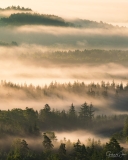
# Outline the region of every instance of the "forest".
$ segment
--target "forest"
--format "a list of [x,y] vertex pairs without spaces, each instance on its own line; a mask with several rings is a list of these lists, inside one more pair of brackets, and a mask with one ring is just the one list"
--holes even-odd
[[[6,59],[6,56],[13,60],[16,58],[22,62],[30,65],[30,64],[43,66],[46,62],[50,62],[51,64],[60,65],[71,65],[76,66],[80,64],[86,64],[98,66],[99,65],[113,63],[113,64],[117,64],[125,66],[127,66],[128,56],[128,50],[109,50],[93,49],[77,50],[59,51],[44,51],[40,49],[37,48],[37,53],[34,49],[29,53],[26,51],[22,51],[24,52],[17,51],[16,54],[8,53],[11,51],[9,51],[5,54],[2,52],[1,51],[0,57]],[[19,45],[17,42],[13,41],[9,43],[4,42],[0,42],[0,46],[7,46],[14,47]],[[14,48],[14,50],[16,49],[18,48]]]
[[57,64],[59,63],[60,64],[94,64],[96,65],[108,63],[114,63],[118,64],[127,65],[128,57],[128,50],[102,50],[96,49],[90,50],[87,49],[83,50],[76,50],[70,51],[72,50],[66,51],[45,52],[42,53],[41,51],[37,53],[25,54],[25,53],[14,55],[16,56],[22,60],[23,58],[24,62],[26,60],[30,61],[30,59],[33,63],[35,62],[36,64],[36,62],[41,65],[42,62],[46,60],[50,61]]
[[[128,115],[110,116],[103,115],[101,116],[99,115],[95,116],[93,105],[89,105],[86,103],[83,103],[77,113],[73,104],[72,104],[67,112],[64,110],[61,111],[53,109],[52,111],[50,107],[47,103],[41,111],[34,110],[31,108],[27,108],[24,110],[18,108],[6,111],[2,110],[0,112],[0,135],[1,141],[7,139],[8,143],[4,143],[4,147],[1,143],[1,152],[0,156],[1,160],[8,159],[6,160],[29,159],[33,160],[38,159],[50,159],[61,160],[66,159],[73,160],[75,159],[92,160],[104,158],[106,159],[106,152],[111,150],[115,153],[118,153],[120,157],[117,157],[117,159],[122,159],[127,158],[128,154],[124,148],[120,146],[119,142],[127,143],[128,139]],[[111,138],[108,142],[104,144],[99,140],[92,139],[88,139],[86,145],[78,139],[78,142],[71,142],[70,139],[66,141],[66,137],[60,141],[58,141],[55,132],[58,130],[66,131],[67,130],[84,129],[91,131],[95,131],[98,127],[102,128],[102,125],[108,130],[104,131],[103,128],[100,134],[102,134],[105,136],[104,132],[109,131],[110,133],[111,126],[115,126],[115,120],[118,125],[121,121],[125,122],[119,134],[118,132],[113,134],[111,132]],[[36,142],[31,142],[33,138],[38,140]],[[106,128],[107,124],[111,124],[110,128]],[[30,149],[27,143],[27,139],[30,144]],[[19,138],[14,138],[18,136]],[[118,143],[117,138],[119,141]],[[107,158],[110,159],[110,157]]]
[[[69,106],[65,106],[65,108],[59,106],[62,110],[58,109],[58,107],[52,108],[48,103],[43,106],[41,110],[35,110],[32,108],[27,107],[24,109],[16,108],[5,110],[0,110],[0,132],[1,142],[3,139],[7,139],[9,143],[5,143],[4,147],[0,144],[2,149],[1,152],[1,159],[27,159],[51,159],[61,160],[65,159],[69,160],[80,159],[90,159],[94,160],[96,159],[106,158],[106,152],[111,149],[114,154],[118,152],[122,159],[128,156],[127,149],[121,147],[120,143],[123,144],[127,144],[128,138],[128,114],[115,114],[109,115],[103,114],[99,114],[95,105],[91,103],[89,104],[85,102],[82,104],[76,105],[73,103]],[[0,98],[6,100],[14,100],[20,92],[20,90],[24,91],[26,96],[25,97],[27,100],[32,99],[39,100],[43,98],[49,97],[49,101],[59,91],[61,90],[62,93],[66,92],[78,94],[86,94],[94,99],[100,99],[104,98],[108,100],[112,97],[117,100],[117,104],[123,101],[122,98],[127,97],[127,93],[128,89],[127,85],[120,84],[116,84],[114,81],[110,83],[106,83],[102,81],[101,84],[97,84],[93,83],[87,85],[83,82],[74,82],[74,84],[66,84],[52,83],[48,86],[46,85],[43,87],[39,86],[27,85],[28,84],[21,85],[10,83],[12,82],[1,81],[0,90],[5,90],[8,92],[3,94],[5,95],[0,94]],[[66,140],[66,137],[62,137],[65,139],[57,140],[56,132],[60,132],[59,133],[68,131],[72,132],[78,130],[82,130],[87,133],[92,133],[101,137],[107,138],[108,142],[98,139],[92,139],[88,137],[87,142],[79,140],[76,142],[72,142],[70,139]],[[127,110],[126,107],[122,108],[122,102],[119,109],[115,104],[115,110]],[[61,99],[66,98],[58,94],[57,96]],[[37,142],[32,142],[32,138],[37,139]],[[23,97],[17,97],[18,98],[23,100]],[[111,137],[109,141],[108,137]],[[127,101],[125,105],[127,106]]]
[[42,15],[35,13],[34,14],[30,13],[19,13],[15,14],[11,14],[10,17],[6,18],[1,18],[1,22],[5,22],[4,23],[16,25],[17,24],[33,24],[40,25],[38,24],[46,25],[61,26],[73,26],[73,24],[66,22],[61,18],[53,15]]
[[[88,20],[87,19],[85,20],[81,19],[69,20],[68,21],[63,19],[64,18],[54,15],[44,14],[34,13],[32,9],[31,8],[27,8],[18,6],[9,6],[5,8],[0,8],[0,16],[2,12],[2,15],[0,21],[0,25],[36,25],[45,25],[56,26],[81,28],[96,28],[113,29],[120,28],[124,29],[126,27],[119,27],[118,25],[114,26],[111,24],[106,23],[101,21],[99,22]],[[3,13],[8,11],[16,11],[16,14],[15,12],[7,16]]]
[[11,47],[19,45],[17,43],[13,41],[11,43],[3,42],[5,41],[0,41],[0,46],[4,46]]
[[18,6],[9,6],[5,8],[0,8],[0,11],[6,11],[11,10],[15,10],[22,11],[20,10],[25,11],[32,11],[32,9]]
[[[128,31],[127,24],[122,26],[119,22],[121,14],[117,17],[118,14],[112,14],[115,5],[111,6],[110,16],[106,22],[102,16],[110,9],[104,10],[102,7],[103,14],[98,14],[96,9],[97,5],[93,6],[91,15],[84,1],[80,0],[79,3],[74,1],[68,0],[68,5],[65,9],[63,15],[62,12],[67,1],[62,5],[59,1],[53,5],[53,1],[29,2],[30,1],[15,2],[12,6],[11,1],[7,0],[9,5],[4,4],[0,6],[0,160],[128,160],[128,62]],[[82,6],[81,10],[77,10],[82,1]],[[52,10],[55,6],[57,7],[54,11]],[[89,19],[92,15],[95,18]],[[124,22],[124,15],[121,22]],[[97,20],[97,16],[102,17]],[[89,1],[91,6],[94,4]],[[114,21],[111,20],[114,15]],[[116,10],[119,10],[117,5]],[[24,2],[25,7],[22,6]]]

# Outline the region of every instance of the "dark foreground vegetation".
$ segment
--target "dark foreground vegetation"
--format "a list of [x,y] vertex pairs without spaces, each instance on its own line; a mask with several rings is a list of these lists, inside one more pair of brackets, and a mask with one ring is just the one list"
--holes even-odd
[[94,142],[94,141],[88,146],[87,146],[83,144],[78,140],[76,143],[71,143],[70,141],[70,147],[65,144],[66,143],[61,143],[58,147],[54,147],[54,146],[51,140],[46,133],[44,133],[42,139],[42,149],[40,150],[32,150],[24,139],[23,140],[19,139],[15,139],[13,142],[12,146],[10,147],[8,151],[1,151],[0,158],[2,160],[112,160],[114,159],[119,160],[123,160],[128,158],[128,152],[123,149],[115,138],[111,138],[109,142],[103,145],[99,142]]
[[[0,111],[0,137],[2,142],[8,140],[8,137],[13,137],[9,139],[14,139],[14,137],[26,137],[26,139],[30,138],[36,140],[30,147],[25,139],[16,138],[11,145],[10,141],[0,144],[1,148],[0,157],[1,160],[57,160],[95,160],[95,159],[99,160],[104,159],[104,160],[113,159],[109,154],[118,154],[115,160],[122,159],[127,158],[128,154],[126,150],[122,148],[114,137],[117,137],[117,134],[113,135],[109,143],[103,144],[99,141],[90,140],[88,145],[81,144],[79,140],[75,143],[72,143],[70,140],[66,141],[66,138],[60,142],[58,142],[53,130],[59,130],[66,131],[78,129],[84,129],[89,130],[94,132],[96,128],[104,126],[110,132],[111,126],[116,128],[115,124],[117,124],[125,120],[124,126],[121,131],[122,135],[122,139],[120,139],[120,142],[127,143],[128,141],[128,115],[106,117],[108,116],[99,116],[101,115],[95,117],[94,114],[93,105],[89,105],[85,103],[80,107],[78,112],[75,111],[75,107],[72,104],[68,111],[51,110],[50,106],[47,103],[39,112],[35,111],[31,108],[27,108],[24,110],[18,108],[6,111]],[[41,146],[36,146],[36,141],[39,137]],[[109,123],[110,128],[107,128]],[[42,132],[44,133],[42,137]]]
[[[40,136],[40,133],[48,130],[57,131],[64,131],[71,130],[69,131],[77,130],[81,129],[90,131],[105,136],[110,136],[116,132],[121,130],[122,135],[122,139],[124,136],[124,140],[128,135],[128,119],[127,121],[128,116],[126,115],[113,115],[109,116],[103,115],[96,115],[94,114],[95,112],[92,104],[88,105],[86,102],[80,106],[76,112],[75,106],[72,104],[66,112],[63,108],[63,110],[51,109],[51,108],[47,103],[42,109],[38,111],[31,108],[26,107],[26,109],[24,110],[17,108],[10,110],[1,110],[0,113],[0,137],[13,136]],[[125,124],[124,126],[124,122],[125,120]]]
[[[0,160],[43,160],[41,159],[48,160],[98,160],[105,159],[103,160],[113,159],[113,157],[116,153],[116,160],[127,158],[128,155],[127,150],[122,148],[115,138],[119,139],[120,142],[126,144],[128,143],[128,116],[126,115],[111,116],[101,115],[95,116],[94,108],[92,104],[88,105],[89,104],[85,103],[80,106],[78,111],[75,110],[75,106],[72,104],[67,112],[65,110],[59,111],[61,110],[51,110],[50,106],[47,103],[41,111],[36,111],[31,108],[27,108],[24,110],[18,108],[6,111],[2,110],[0,112],[0,136],[2,143],[5,139],[5,143],[0,144],[1,148]],[[102,142],[93,140],[89,140],[89,144],[82,144],[79,140],[75,143],[72,143],[70,140],[66,141],[66,138],[60,142],[58,142],[56,137],[53,131],[62,131],[77,130],[80,129],[87,130],[96,134],[97,134],[97,129],[101,129],[104,136],[104,132],[108,132],[111,133],[111,138],[109,143],[103,144]],[[117,137],[118,133],[113,134],[115,130],[111,131],[112,128],[117,129],[116,125],[123,122],[124,124],[120,130],[121,135],[120,139]],[[36,140],[30,147],[25,139],[29,138]],[[7,141],[8,137],[13,137],[9,139],[14,139],[14,137],[25,137],[23,138],[17,138],[11,143]],[[36,141],[39,137],[41,146],[36,146]],[[42,135],[43,131],[45,133]]]
[[[2,110],[1,112],[0,110],[0,136],[2,137],[6,137],[7,135],[14,136],[18,135],[21,136],[39,136],[41,131],[51,130],[55,130],[62,131],[69,130],[86,129],[95,132],[100,132],[101,134],[105,132],[109,134],[109,135],[115,131],[116,129],[117,131],[122,128],[123,128],[123,124],[124,120],[127,116],[126,115],[114,116],[99,115],[95,117],[94,116],[93,104],[89,105],[85,102],[79,109],[77,113],[73,104],[72,104],[68,111],[62,110],[63,111],[53,109],[52,111],[50,107],[47,103],[44,108],[39,111],[35,111],[31,108],[27,108],[24,110],[18,108],[6,111]],[[114,125],[114,130],[113,128]]]

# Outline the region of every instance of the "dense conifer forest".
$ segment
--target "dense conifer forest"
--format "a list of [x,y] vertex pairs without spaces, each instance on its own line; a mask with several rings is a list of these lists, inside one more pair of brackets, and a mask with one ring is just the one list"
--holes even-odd
[[[79,0],[76,8],[73,4],[69,14],[67,5],[63,14],[55,14],[62,10],[67,2],[65,1],[62,8],[57,7],[61,6],[60,1],[52,5],[53,1],[42,1],[30,2],[22,0],[22,3],[18,1],[11,5],[11,1],[7,0],[9,8],[1,1],[0,12],[0,160],[128,160],[128,44],[128,28],[117,23],[120,20],[121,12],[116,21],[116,14],[114,13],[114,21],[104,21],[102,14],[98,15],[97,11],[94,6],[92,14],[88,14],[84,1]],[[124,14],[121,23],[128,22]],[[82,9],[75,11],[82,1]],[[56,12],[50,12],[54,6],[57,6]],[[122,6],[123,0],[120,5],[116,7],[116,11]],[[111,17],[114,6],[112,4],[110,13]],[[76,2],[68,0],[68,5]],[[92,20],[87,17],[95,14]],[[97,20],[96,16],[101,16],[101,20]],[[81,17],[76,16],[76,14],[82,13]],[[26,6],[29,5],[34,7],[32,9]],[[24,2],[26,7],[21,7]],[[45,12],[46,7],[48,12]]]
[[[124,65],[122,66],[127,66],[128,56],[128,50],[109,50],[93,49],[93,50],[86,49],[84,50],[76,50],[70,51],[72,50],[66,51],[53,51],[55,52],[49,51],[44,51],[38,50],[38,52],[32,50],[30,53],[22,52],[18,52],[14,55],[8,53],[4,54],[0,53],[1,58],[3,58],[7,55],[8,57],[12,59],[16,58],[21,61],[28,63],[28,64],[39,65],[41,66],[49,62],[51,62],[51,64],[58,65],[56,64],[63,65],[73,65],[73,66],[85,64],[94,65],[99,66],[97,65],[102,65],[110,63]],[[3,45],[5,45],[4,43]]]
[[[41,160],[42,159],[51,159],[61,160],[65,159],[69,160],[80,159],[89,159],[87,160],[94,159],[99,159],[103,158],[106,159],[106,153],[111,154],[110,152],[117,154],[118,153],[117,159],[122,159],[127,158],[128,154],[126,150],[120,146],[119,142],[115,139],[117,139],[122,143],[127,143],[128,139],[127,140],[128,134],[128,115],[113,116],[109,116],[102,115],[94,116],[93,105],[89,105],[85,103],[80,107],[77,113],[73,104],[72,104],[66,113],[63,109],[62,111],[51,109],[47,103],[41,111],[36,111],[31,108],[27,108],[24,110],[18,108],[6,111],[2,110],[0,112],[0,136],[1,142],[7,139],[8,143],[1,144],[1,152],[0,156],[1,160],[29,159],[33,160],[37,159]],[[61,130],[62,131],[80,129],[86,130],[93,131],[97,132],[96,129],[101,129],[100,134],[104,134],[102,133],[107,132],[112,135],[110,141],[104,144],[101,140],[96,141],[95,139],[89,139],[86,144],[80,142],[80,139],[76,142],[72,142],[65,138],[60,141],[59,142],[53,131]],[[119,132],[113,134],[111,133],[115,131],[110,131],[112,126],[116,127],[115,120],[117,124],[123,121],[124,123],[123,127]],[[33,138],[36,140],[40,141],[38,145],[33,143],[33,144],[30,143]],[[31,145],[30,148],[25,139],[27,139]],[[102,126],[106,127],[104,128],[103,130]],[[104,131],[105,128],[108,129]],[[108,156],[109,160],[111,158]],[[19,137],[21,138],[14,138]]]

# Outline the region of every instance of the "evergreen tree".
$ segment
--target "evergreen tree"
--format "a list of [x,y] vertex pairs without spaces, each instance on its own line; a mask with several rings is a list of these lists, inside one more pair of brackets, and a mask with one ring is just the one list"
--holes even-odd
[[86,102],[82,105],[81,106],[79,114],[79,118],[81,121],[83,125],[88,125],[92,119],[93,117],[93,112],[95,111],[92,110],[93,106],[92,103],[89,107]]
[[124,124],[123,133],[124,137],[127,137],[128,135],[128,117],[127,117]]
[[[115,158],[117,159],[115,160],[121,160],[122,159],[123,160],[125,158],[122,156],[123,147],[121,147],[117,140],[113,137],[111,138],[109,143],[106,143],[105,147],[104,148],[105,153],[104,151],[104,157],[107,159],[111,159],[109,160],[113,159],[112,160]],[[110,155],[114,154],[113,155],[113,156]],[[120,156],[121,154],[121,157],[118,156]]]
[[77,144],[76,142],[74,145],[74,151],[73,155],[75,159],[76,160],[89,160],[87,155],[87,151],[86,150],[85,145],[81,145],[81,143],[78,138]]
[[29,152],[29,150],[27,142],[25,140],[17,139],[13,142],[12,148],[9,154],[8,155],[7,160],[20,160],[27,159]]
[[59,149],[59,155],[61,160],[66,160],[67,159],[66,156],[66,148],[64,143],[61,143]]
[[54,147],[51,140],[50,139],[46,134],[45,132],[43,135],[43,143],[42,141],[44,149],[48,151],[52,149]]
[[72,102],[70,109],[69,110],[69,119],[74,121],[75,120],[77,116],[74,105],[73,104]]

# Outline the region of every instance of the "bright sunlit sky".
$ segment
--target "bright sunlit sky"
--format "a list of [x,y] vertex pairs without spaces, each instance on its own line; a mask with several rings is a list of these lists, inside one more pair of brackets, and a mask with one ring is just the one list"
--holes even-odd
[[94,20],[99,21],[101,20],[105,22],[120,23],[124,23],[128,22],[128,0],[38,0],[34,1],[30,0],[1,0],[0,3],[0,7],[3,8],[8,7],[6,6],[18,5],[31,8],[36,12],[38,12],[48,14],[53,14],[67,18],[78,18]]

